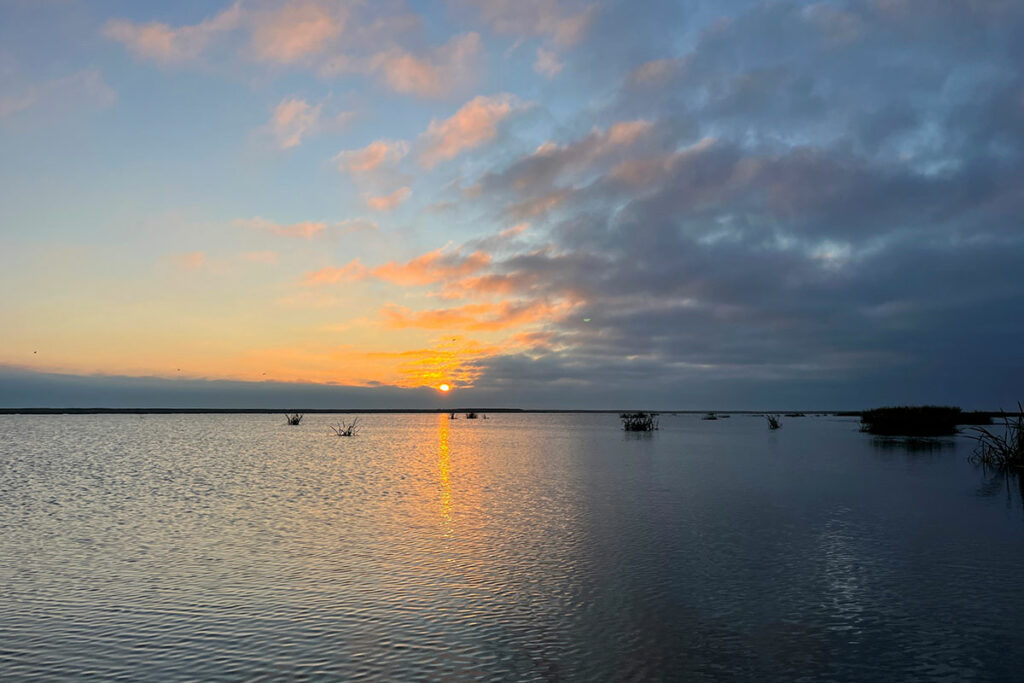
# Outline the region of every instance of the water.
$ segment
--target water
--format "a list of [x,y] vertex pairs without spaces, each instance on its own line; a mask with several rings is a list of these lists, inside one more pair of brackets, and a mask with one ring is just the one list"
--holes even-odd
[[310,415],[297,428],[272,415],[162,416],[0,416],[0,679],[77,679],[89,675],[130,680],[428,679],[597,680],[686,679],[744,680],[1017,679],[1024,667],[1024,515],[1018,488],[987,476],[966,461],[972,445],[963,436],[912,449],[858,433],[856,420],[828,417],[786,419],[781,430],[769,433],[762,418],[739,415],[713,422],[694,416],[662,416],[662,430],[652,435],[625,435],[613,415],[495,415],[477,422],[434,415],[362,415],[356,438],[328,435],[338,416]]

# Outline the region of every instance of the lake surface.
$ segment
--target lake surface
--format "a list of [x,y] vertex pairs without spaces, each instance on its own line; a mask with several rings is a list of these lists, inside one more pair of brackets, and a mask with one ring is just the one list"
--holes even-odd
[[0,416],[0,679],[65,679],[89,675],[137,681],[326,679],[697,680],[1019,680],[1024,670],[1024,510],[1017,485],[986,475],[966,461],[973,443],[963,436],[916,448],[859,433],[856,419],[827,417],[788,418],[776,433],[761,418],[742,415],[710,422],[693,415],[662,415],[659,433],[626,435],[613,414],[497,414],[476,422],[439,415],[363,415],[356,438],[334,438],[327,429],[340,416],[311,414],[296,428],[277,415],[101,416]]

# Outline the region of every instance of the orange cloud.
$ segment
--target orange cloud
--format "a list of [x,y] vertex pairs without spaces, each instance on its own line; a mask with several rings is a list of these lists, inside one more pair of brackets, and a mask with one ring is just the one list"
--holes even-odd
[[392,262],[387,263],[372,270],[370,274],[379,279],[403,286],[416,286],[439,282],[447,279],[463,277],[486,267],[491,261],[491,256],[485,252],[477,251],[466,257],[462,257],[456,254],[446,253],[442,250],[438,249],[419,256],[403,264]]
[[380,311],[387,327],[398,329],[409,328],[478,331],[496,331],[556,319],[568,311],[571,306],[565,302],[553,304],[541,301],[504,301],[496,303],[476,303],[453,308],[416,311],[392,304],[385,307]]
[[138,24],[129,20],[115,19],[107,22],[102,30],[103,36],[121,43],[136,57],[153,60],[163,64],[179,64],[197,59],[217,33],[232,30],[237,27],[242,18],[241,4],[237,2],[222,12],[198,24],[174,28],[164,23],[156,22]]
[[370,197],[366,199],[367,206],[376,211],[390,211],[396,208],[407,200],[411,196],[412,192],[409,187],[400,187],[389,195]]
[[320,121],[322,104],[312,106],[303,99],[284,99],[275,109],[268,125],[279,149],[286,149],[297,146],[301,143],[302,138],[316,130]]
[[285,63],[293,63],[308,55],[321,52],[328,41],[341,33],[344,23],[320,4],[311,2],[290,4],[273,13],[263,16],[254,26],[251,41],[253,52],[258,60]]
[[491,141],[497,136],[497,125],[515,111],[523,108],[518,99],[513,94],[501,94],[490,97],[480,95],[464,105],[451,117],[442,121],[433,120],[421,137],[420,142],[423,146],[419,161],[427,168],[431,168],[441,161],[449,160],[465,150],[476,148]]
[[326,267],[306,274],[303,280],[303,284],[309,285],[334,284],[340,282],[351,282],[366,278],[367,270],[357,258],[348,264],[342,267]]
[[393,372],[398,378],[389,380],[402,387],[435,386],[444,381],[454,387],[471,387],[482,373],[477,361],[481,358],[503,352],[505,348],[501,345],[486,345],[474,340],[469,340],[459,336],[451,338],[445,337],[446,341],[436,343],[431,347],[397,352],[368,353],[368,360],[395,366]]
[[427,55],[420,57],[396,47],[380,52],[371,58],[368,69],[382,76],[386,85],[396,92],[427,97],[439,97],[449,93],[458,86],[467,84],[475,74],[481,50],[480,36],[474,32],[453,37],[447,44],[437,47]]
[[348,150],[338,153],[333,160],[336,164],[339,171],[355,175],[369,173],[387,165],[394,165],[408,154],[408,143],[400,140],[391,140],[381,139],[371,143],[364,148],[356,150]]
[[328,267],[307,274],[303,282],[308,285],[325,284],[363,280],[372,278],[402,286],[420,286],[468,276],[486,267],[491,261],[491,256],[485,252],[477,251],[464,257],[457,253],[451,253],[438,249],[417,257],[405,263],[389,262],[372,269],[365,268],[357,258],[340,268]]
[[254,350],[242,355],[226,373],[223,367],[217,369],[217,376],[229,375],[237,378],[270,381],[294,381],[355,386],[387,385],[408,388],[427,386],[435,387],[442,381],[458,387],[471,386],[481,374],[479,359],[512,350],[514,346],[505,343],[487,344],[457,335],[445,335],[442,339],[408,350],[370,350],[351,346],[323,347],[279,347]]

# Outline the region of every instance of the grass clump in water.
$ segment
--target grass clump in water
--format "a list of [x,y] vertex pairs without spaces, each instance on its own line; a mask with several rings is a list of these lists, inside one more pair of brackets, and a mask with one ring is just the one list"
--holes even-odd
[[335,435],[341,437],[349,437],[353,436],[357,433],[358,421],[358,416],[350,423],[346,423],[342,422],[337,425],[332,425],[331,428]]
[[899,407],[885,407],[864,411],[861,415],[861,431],[882,436],[939,436],[956,434],[962,411],[959,407],[943,406],[901,406]]
[[285,414],[287,424],[292,426],[296,426],[300,424],[304,416],[303,414],[296,413],[292,414]]
[[630,412],[619,414],[623,424],[623,430],[631,432],[650,432],[658,429],[658,424],[657,413],[639,411],[641,412]]
[[983,427],[973,427],[978,443],[971,460],[986,466],[991,466],[1004,471],[1024,471],[1024,407],[1018,402],[1018,413],[1010,415],[1004,415],[1004,432],[1000,435]]
[[768,423],[770,430],[776,430],[781,428],[781,421],[780,417],[776,414],[767,414],[764,416]]

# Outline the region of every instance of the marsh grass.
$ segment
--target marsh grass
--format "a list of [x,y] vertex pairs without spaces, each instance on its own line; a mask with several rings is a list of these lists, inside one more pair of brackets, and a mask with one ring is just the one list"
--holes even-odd
[[296,426],[300,424],[304,416],[303,414],[296,413],[292,414],[285,414],[287,424],[292,426]]
[[960,422],[961,412],[960,407],[942,406],[901,406],[899,407],[886,407],[865,411],[861,415],[861,431],[880,436],[908,436],[912,437],[953,435],[957,433],[957,426]]
[[998,434],[991,430],[980,426],[971,428],[978,443],[972,456],[972,461],[985,466],[990,466],[1003,471],[1024,471],[1024,406],[1018,402],[1018,412],[1014,414],[1003,414],[1003,434]]
[[341,437],[350,437],[356,435],[358,427],[358,417],[348,424],[343,422],[336,425],[332,425],[331,428],[335,435]]
[[781,421],[780,417],[776,414],[767,414],[764,416],[768,423],[770,430],[776,430],[781,428]]
[[619,415],[623,425],[623,429],[628,432],[650,432],[658,429],[658,413],[638,411],[640,412],[623,413]]

